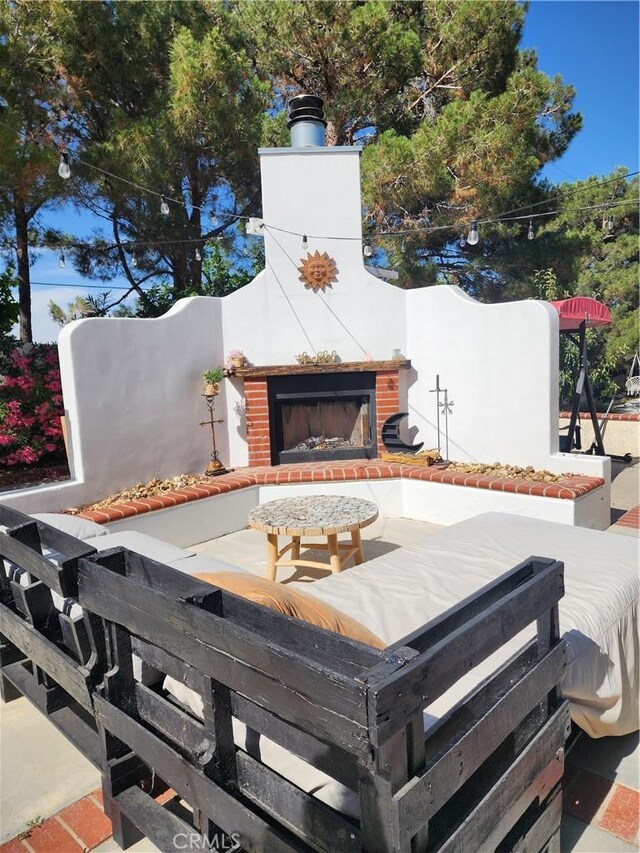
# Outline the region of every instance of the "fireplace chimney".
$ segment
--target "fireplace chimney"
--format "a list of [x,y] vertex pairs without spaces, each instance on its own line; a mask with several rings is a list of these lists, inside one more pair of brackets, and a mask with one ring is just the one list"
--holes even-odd
[[325,132],[326,122],[323,115],[323,99],[319,96],[307,94],[292,97],[288,102],[289,118],[287,124],[291,134],[291,147],[300,148],[324,146],[325,142]]

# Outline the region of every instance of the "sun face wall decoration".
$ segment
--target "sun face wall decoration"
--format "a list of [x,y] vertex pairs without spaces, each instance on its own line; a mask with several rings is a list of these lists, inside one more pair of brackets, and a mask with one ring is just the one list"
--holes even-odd
[[324,292],[326,287],[336,280],[337,269],[335,261],[325,252],[321,253],[316,250],[314,254],[308,253],[306,257],[301,259],[301,266],[297,268],[301,275],[298,279],[305,283],[305,287],[314,291],[322,290]]

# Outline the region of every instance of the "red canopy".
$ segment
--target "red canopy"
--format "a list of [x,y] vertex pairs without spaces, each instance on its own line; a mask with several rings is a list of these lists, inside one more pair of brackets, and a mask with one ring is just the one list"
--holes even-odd
[[594,327],[607,325],[611,323],[611,313],[607,306],[597,300],[587,297],[573,297],[568,299],[550,302],[558,311],[560,319],[560,330],[577,330],[582,322],[586,320],[586,327]]

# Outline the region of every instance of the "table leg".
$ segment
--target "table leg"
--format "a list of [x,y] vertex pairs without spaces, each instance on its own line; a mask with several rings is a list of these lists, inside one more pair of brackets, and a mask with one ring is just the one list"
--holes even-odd
[[275,581],[276,579],[276,566],[278,551],[278,538],[277,534],[267,533],[267,579]]
[[292,543],[291,556],[292,560],[297,560],[300,558],[301,538],[300,536],[292,536]]
[[328,548],[332,573],[336,573],[341,571],[342,567],[340,555],[338,547],[338,541],[337,534],[327,534]]
[[362,564],[364,560],[362,548],[361,535],[360,529],[356,529],[351,532],[352,546],[357,549],[354,555],[354,563],[357,565]]

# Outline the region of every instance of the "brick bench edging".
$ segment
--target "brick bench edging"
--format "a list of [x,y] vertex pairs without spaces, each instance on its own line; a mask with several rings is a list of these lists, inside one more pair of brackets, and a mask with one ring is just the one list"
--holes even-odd
[[299,465],[258,468],[222,475],[210,484],[189,487],[151,497],[78,513],[80,517],[104,524],[218,495],[255,485],[273,485],[316,482],[331,482],[398,478],[434,482],[450,485],[567,500],[575,500],[604,485],[604,479],[577,475],[555,483],[548,483],[478,474],[454,472],[436,466],[421,468],[412,465],[384,462],[380,460],[356,460],[339,464],[309,463],[303,467]]
[[86,518],[100,524],[121,520],[150,512],[154,510],[169,508],[194,501],[219,495],[257,484],[256,478],[252,475],[243,474],[238,476],[228,475],[222,475],[215,483],[192,486],[146,498],[109,506],[94,510],[87,510],[76,514],[80,517]]
[[[609,413],[608,415],[605,413],[597,413],[598,422],[601,422],[603,418],[614,421],[623,421],[640,422],[640,413]],[[567,419],[571,417],[571,412],[567,411],[561,411],[558,416],[561,418]],[[590,412],[580,412],[580,417],[585,420],[590,419]]]

